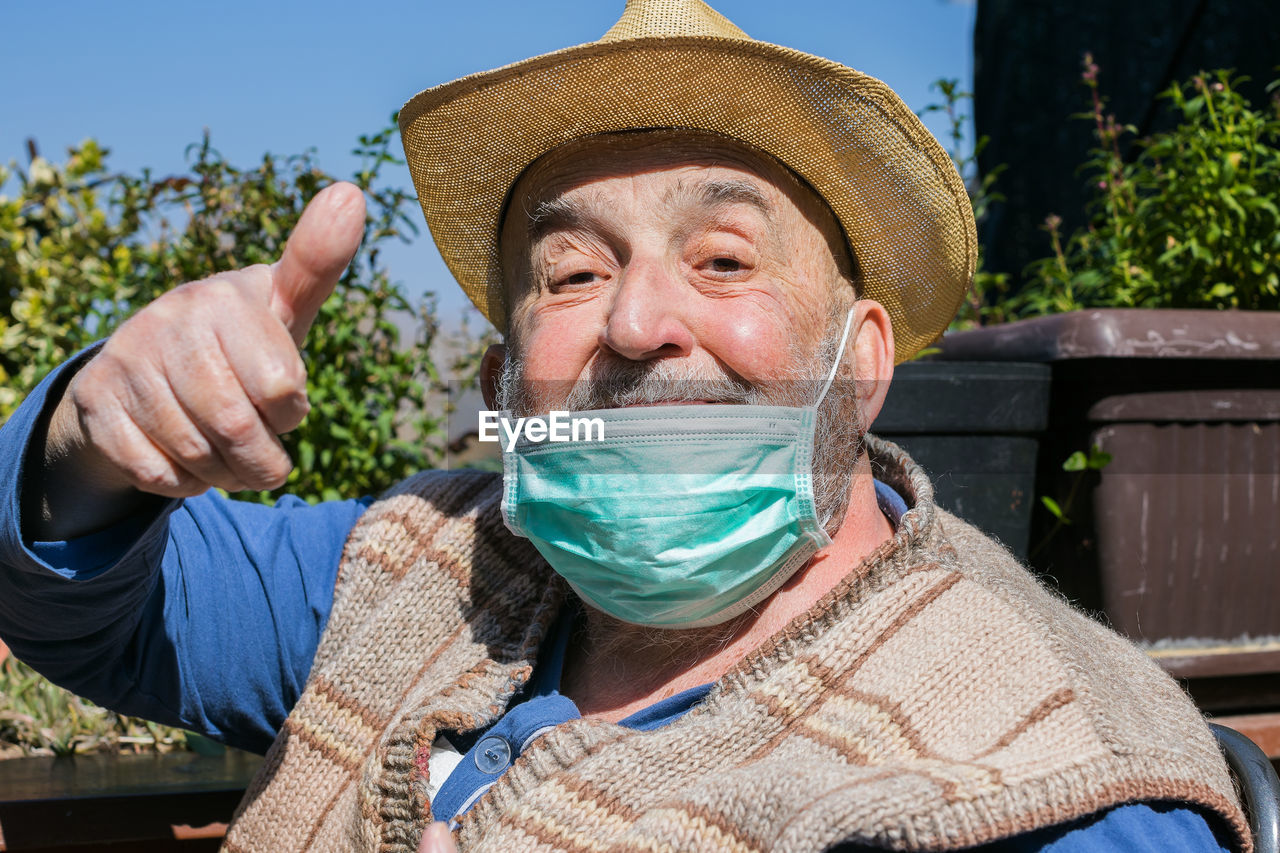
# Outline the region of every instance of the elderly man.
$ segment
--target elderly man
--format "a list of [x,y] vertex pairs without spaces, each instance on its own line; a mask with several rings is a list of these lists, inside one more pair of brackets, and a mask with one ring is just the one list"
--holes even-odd
[[270,752],[228,835],[227,850],[445,849],[477,849],[772,849],[1213,850],[1250,844],[1229,776],[1206,727],[1179,689],[1138,652],[1043,590],[1003,549],[933,504],[928,479],[901,451],[867,434],[898,362],[940,334],[965,290],[975,255],[971,211],[954,167],[913,116],[881,83],[829,62],[751,40],[699,0],[638,0],[603,40],[422,92],[401,112],[406,154],[434,237],[466,292],[507,337],[483,362],[487,399],[513,419],[584,410],[604,427],[591,441],[543,443],[528,433],[506,445],[504,478],[466,472],[421,474],[374,502],[241,507],[206,490],[276,487],[290,467],[276,439],[308,410],[296,345],[354,249],[364,212],[358,191],[338,184],[313,200],[279,263],[178,287],[51,377],[4,429],[8,466],[0,624],[14,651],[98,701]]

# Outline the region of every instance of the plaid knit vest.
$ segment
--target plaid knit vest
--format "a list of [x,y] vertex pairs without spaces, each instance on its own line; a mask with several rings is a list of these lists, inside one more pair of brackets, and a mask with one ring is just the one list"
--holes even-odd
[[[1173,800],[1194,803],[1220,816],[1245,850],[1249,834],[1226,767],[1203,720],[1177,686],[1138,650],[1047,592],[1002,548],[933,504],[929,480],[896,446],[870,439],[875,474],[905,497],[909,507],[894,536],[805,614],[733,667],[696,709],[661,729],[643,733],[589,718],[563,724],[533,743],[463,819],[456,838],[462,851],[591,850],[821,850],[848,839],[903,850],[954,849],[1065,821],[1128,801]],[[413,477],[370,507],[346,543],[330,617],[308,683],[238,811],[223,849],[231,851],[413,851],[431,812],[426,790],[430,745],[441,730],[472,730],[495,721],[530,674],[537,649],[564,600],[564,588],[530,544],[507,533],[500,516],[500,480],[491,474],[435,472]]]

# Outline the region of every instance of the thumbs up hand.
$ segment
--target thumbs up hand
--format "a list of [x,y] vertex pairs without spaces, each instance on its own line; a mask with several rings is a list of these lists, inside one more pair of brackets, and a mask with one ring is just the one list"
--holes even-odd
[[214,485],[230,491],[277,488],[293,467],[277,436],[295,428],[307,412],[306,378],[299,350],[322,303],[332,292],[362,238],[365,213],[363,195],[355,185],[340,183],[326,188],[309,203],[277,264],[255,266],[179,286],[146,306],[124,324],[73,379],[53,415],[45,438],[45,482],[36,530],[65,537],[114,519],[103,517],[106,502],[140,491],[171,497],[193,496]]

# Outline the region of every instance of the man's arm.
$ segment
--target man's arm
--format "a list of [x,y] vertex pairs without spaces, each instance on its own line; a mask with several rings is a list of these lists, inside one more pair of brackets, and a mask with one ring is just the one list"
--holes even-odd
[[42,541],[24,538],[20,529],[18,493],[34,428],[66,379],[92,352],[86,352],[51,374],[0,429],[0,634],[20,657],[61,685],[116,710],[190,729],[244,748],[263,752],[301,692],[329,612],[339,558],[345,538],[368,501],[333,502],[314,506],[288,496],[272,507],[226,500],[213,491],[182,501],[160,499],[100,531],[67,541]]
[[275,487],[292,467],[275,436],[294,427],[308,409],[298,345],[358,244],[363,226],[363,199],[356,187],[341,185],[324,190],[309,206],[277,265],[250,268],[177,288],[141,310],[96,352],[88,352],[50,377],[0,431],[0,470],[0,630],[18,654],[65,685],[120,710],[176,723],[262,749],[304,680],[329,608],[340,546],[363,504],[312,508],[283,502],[279,509],[239,505],[204,494],[212,484],[228,489]]

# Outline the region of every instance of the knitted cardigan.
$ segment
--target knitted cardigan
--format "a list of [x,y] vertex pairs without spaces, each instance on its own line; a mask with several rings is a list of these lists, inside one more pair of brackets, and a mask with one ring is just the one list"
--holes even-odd
[[[1044,590],[1003,548],[935,505],[925,474],[893,444],[869,439],[875,474],[903,495],[909,507],[893,536],[808,611],[723,675],[702,704],[666,727],[644,733],[590,718],[562,724],[533,743],[463,818],[456,835],[461,851],[590,850],[820,850],[848,840],[902,850],[955,849],[1065,821],[1122,803],[1144,800],[1189,801],[1219,815],[1242,849],[1250,850],[1249,833],[1224,762],[1202,718],[1175,683],[1134,647]],[[539,644],[565,599],[565,588],[528,542],[508,534],[500,517],[501,480],[476,472],[432,472],[409,479],[368,509],[345,546],[332,609],[306,688],[238,809],[224,851],[401,851],[412,853],[432,811],[426,794],[429,748],[440,730],[473,730],[495,721],[530,674]]]

